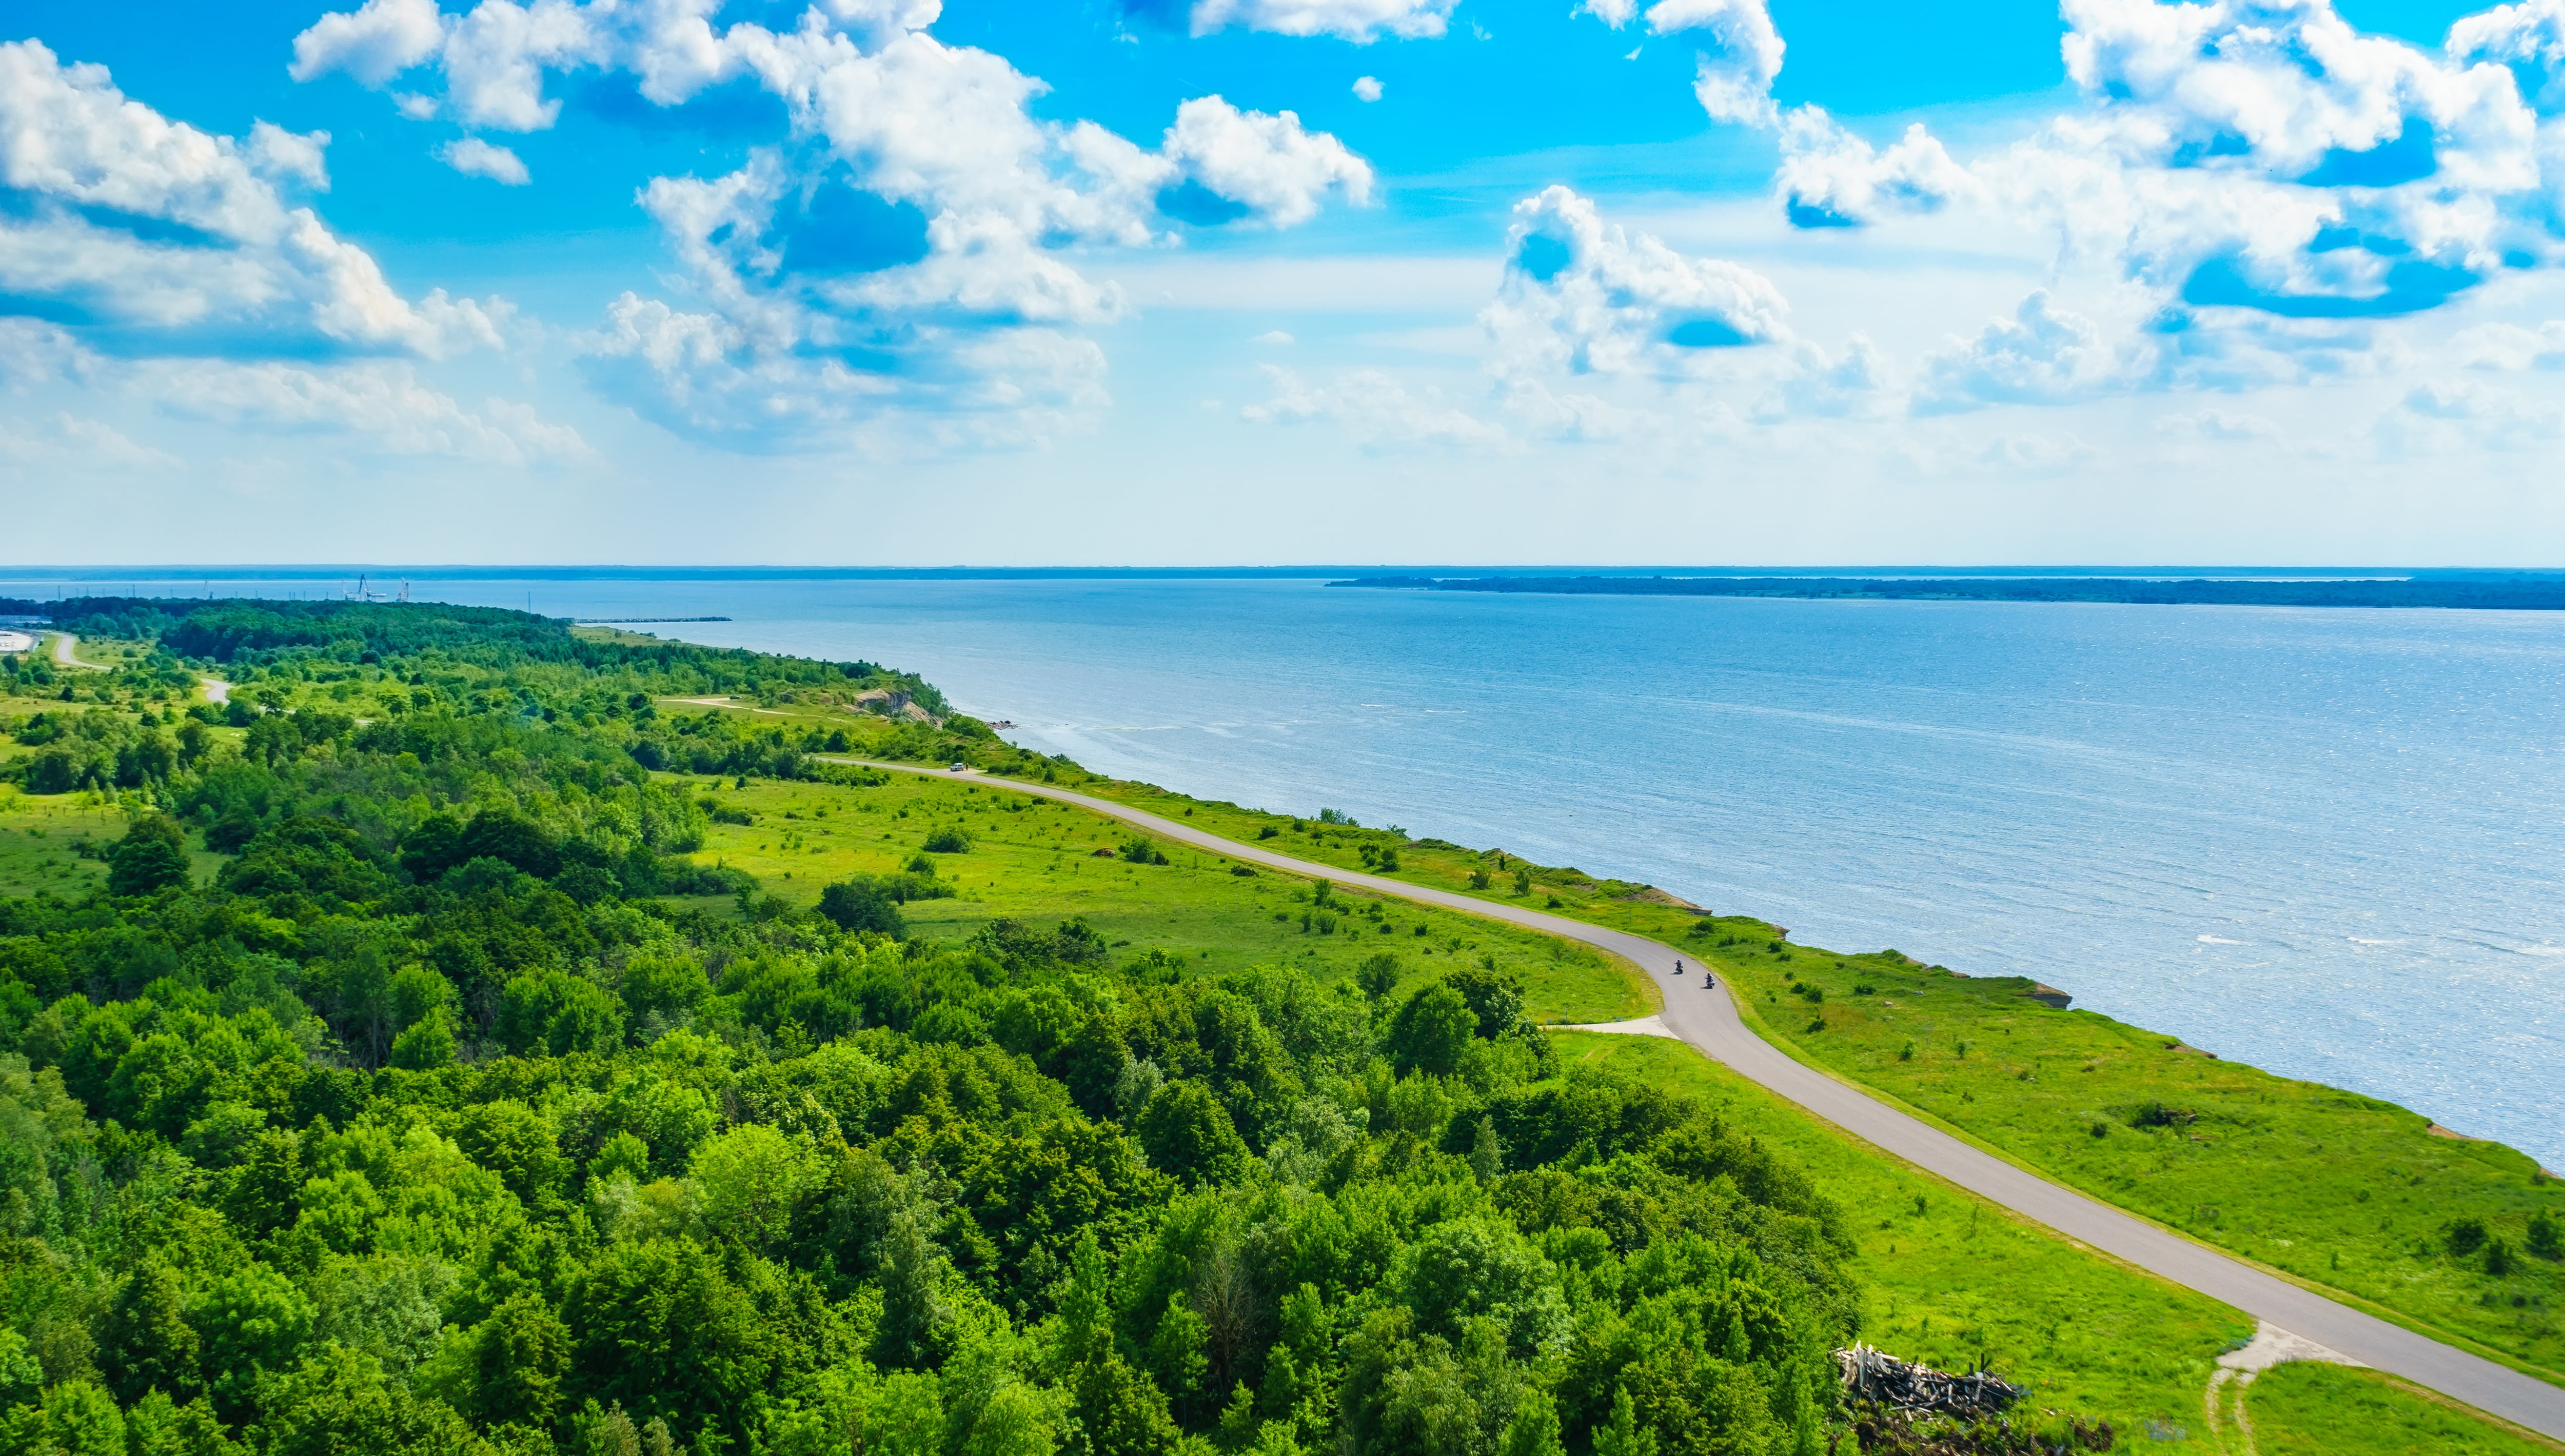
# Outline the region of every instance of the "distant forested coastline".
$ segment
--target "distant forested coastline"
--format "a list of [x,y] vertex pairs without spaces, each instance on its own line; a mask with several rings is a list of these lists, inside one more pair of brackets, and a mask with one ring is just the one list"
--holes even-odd
[[2116,578],[1637,577],[1589,575],[1462,578],[1380,576],[1331,581],[1329,586],[1510,593],[1706,596],[1784,598],[2246,605],[2264,606],[2544,610],[2565,609],[2565,576],[2543,575],[2312,580],[2246,579],[2148,580]]

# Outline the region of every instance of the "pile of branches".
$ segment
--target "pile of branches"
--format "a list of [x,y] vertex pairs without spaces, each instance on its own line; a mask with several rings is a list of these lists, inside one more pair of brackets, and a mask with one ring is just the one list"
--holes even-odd
[[2026,1391],[1982,1370],[1957,1375],[1896,1357],[1874,1348],[1858,1344],[1850,1349],[1834,1351],[1848,1399],[1857,1404],[1871,1404],[1906,1414],[1936,1414],[1968,1419],[1998,1415],[2022,1398]]

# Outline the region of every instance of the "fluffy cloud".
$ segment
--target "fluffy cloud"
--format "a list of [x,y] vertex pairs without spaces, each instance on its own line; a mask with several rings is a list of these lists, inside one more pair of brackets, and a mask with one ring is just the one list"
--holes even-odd
[[33,41],[0,45],[0,183],[20,193],[23,204],[0,218],[0,292],[78,312],[100,326],[139,331],[134,347],[147,349],[152,336],[242,331],[357,350],[398,350],[434,357],[497,342],[504,311],[434,293],[415,306],[390,289],[370,255],[331,233],[311,207],[292,204],[280,186],[326,184],[321,158],[327,133],[300,135],[260,122],[245,143],[167,119],[117,91],[103,67],[65,64]]
[[1385,34],[1407,40],[1442,36],[1458,0],[1195,0],[1190,17],[1191,32],[1199,36],[1234,27],[1297,37],[1328,36],[1364,45]]
[[1330,134],[1305,132],[1295,114],[1287,110],[1276,115],[1241,110],[1216,95],[1183,103],[1161,152],[1191,182],[1259,221],[1286,228],[1316,215],[1322,198],[1332,190],[1356,205],[1368,202],[1373,179],[1370,167]]
[[453,169],[464,174],[483,177],[510,186],[525,186],[532,180],[524,161],[512,149],[490,143],[480,137],[464,137],[450,141],[437,149],[436,155]]
[[1984,189],[1973,175],[1957,164],[1921,122],[1911,124],[1900,140],[1882,151],[1840,125],[1818,106],[1795,107],[1781,122],[1782,159],[1775,179],[1791,224],[1800,228],[1858,226],[1891,214],[1935,212],[1955,200],[1981,197]]
[[[1696,98],[1716,120],[1770,125],[1778,118],[1769,91],[1783,64],[1785,44],[1770,19],[1763,0],[1661,0],[1644,12],[1650,30],[1659,37],[1695,31],[1706,32],[1720,49],[1700,55],[1695,84]],[[1640,16],[1638,0],[1589,0],[1578,8],[1618,30]]]
[[2491,62],[2511,70],[2521,93],[2543,116],[2565,112],[2565,4],[2557,0],[2523,0],[2462,18],[2451,26],[2444,50],[2454,62]]
[[1356,79],[1351,88],[1353,95],[1359,100],[1366,103],[1374,103],[1380,101],[1385,93],[1382,83],[1372,76],[1364,76]]
[[1375,453],[1435,448],[1481,450],[1505,448],[1511,440],[1503,426],[1483,420],[1433,394],[1419,395],[1379,370],[1349,370],[1330,385],[1309,384],[1288,368],[1269,365],[1262,367],[1277,395],[1271,400],[1242,408],[1241,417],[1257,424],[1292,425],[1323,421],[1340,424],[1362,449]]
[[1481,314],[1499,374],[1568,371],[1610,374],[1684,375],[1724,348],[1785,338],[1787,304],[1768,279],[1724,260],[1686,258],[1645,233],[1631,238],[1618,226],[1604,224],[1590,200],[1555,185],[1516,204],[1499,296]]
[[1946,413],[1995,404],[2056,404],[2089,398],[2129,387],[2143,372],[2132,359],[2113,349],[2094,320],[2055,307],[2044,289],[2028,295],[2012,317],[1991,319],[1973,339],[1950,338],[1944,348],[1924,359],[1913,403],[1918,413]]
[[[654,419],[694,434],[782,449],[884,413],[961,414],[1022,409],[1035,436],[1101,400],[1101,352],[1059,329],[1109,322],[1125,312],[1118,290],[1088,281],[1066,257],[1067,248],[1169,246],[1189,226],[1290,226],[1310,219],[1327,199],[1368,202],[1372,170],[1334,137],[1305,129],[1294,114],[1246,111],[1213,95],[1183,103],[1157,147],[1145,147],[1091,122],[1039,119],[1029,107],[1048,88],[989,51],[946,44],[924,30],[939,12],[933,0],[824,0],[784,33],[746,22],[715,30],[713,0],[485,1],[464,16],[434,16],[437,40],[425,45],[414,0],[369,0],[363,9],[316,24],[298,45],[297,76],[344,70],[375,86],[431,61],[445,84],[441,105],[469,124],[526,130],[550,124],[561,104],[543,94],[548,73],[589,67],[629,71],[647,101],[676,105],[711,84],[742,76],[783,102],[793,130],[725,177],[655,178],[640,193],[696,295],[684,309],[626,296],[587,342],[590,377]],[[524,170],[506,150],[469,137],[440,153],[457,168],[515,183]],[[1405,33],[1386,9],[1306,7],[1307,16],[1371,14],[1371,30]],[[1221,23],[1297,24],[1282,7],[1224,13]],[[958,427],[982,439],[1011,430],[984,418]]]
[[289,74],[300,83],[334,72],[345,72],[364,86],[379,87],[435,54],[444,43],[444,23],[433,0],[368,0],[353,13],[329,13],[295,38]]

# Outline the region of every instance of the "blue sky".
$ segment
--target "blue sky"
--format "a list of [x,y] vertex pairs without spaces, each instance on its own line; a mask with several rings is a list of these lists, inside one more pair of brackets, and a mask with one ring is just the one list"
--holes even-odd
[[2509,5],[2002,2],[1947,8],[1796,0],[488,0],[109,7],[23,0],[0,19],[0,465],[17,560],[936,563],[1391,561],[2384,561],[2556,564],[2565,382],[2565,0]]

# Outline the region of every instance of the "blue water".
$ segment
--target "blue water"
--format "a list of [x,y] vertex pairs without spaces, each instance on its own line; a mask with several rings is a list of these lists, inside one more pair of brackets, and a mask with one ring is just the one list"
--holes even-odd
[[595,616],[724,613],[737,620],[653,629],[694,640],[886,663],[923,673],[967,712],[1015,721],[1017,741],[1194,794],[1303,813],[1331,806],[1373,823],[1658,885],[1710,907],[1778,921],[1803,942],[1850,950],[1889,946],[1975,974],[2027,974],[2068,989],[2085,1005],[2275,1071],[2353,1088],[2565,1164],[2565,614],[1385,593],[1285,580],[587,581],[421,581],[417,594]]

